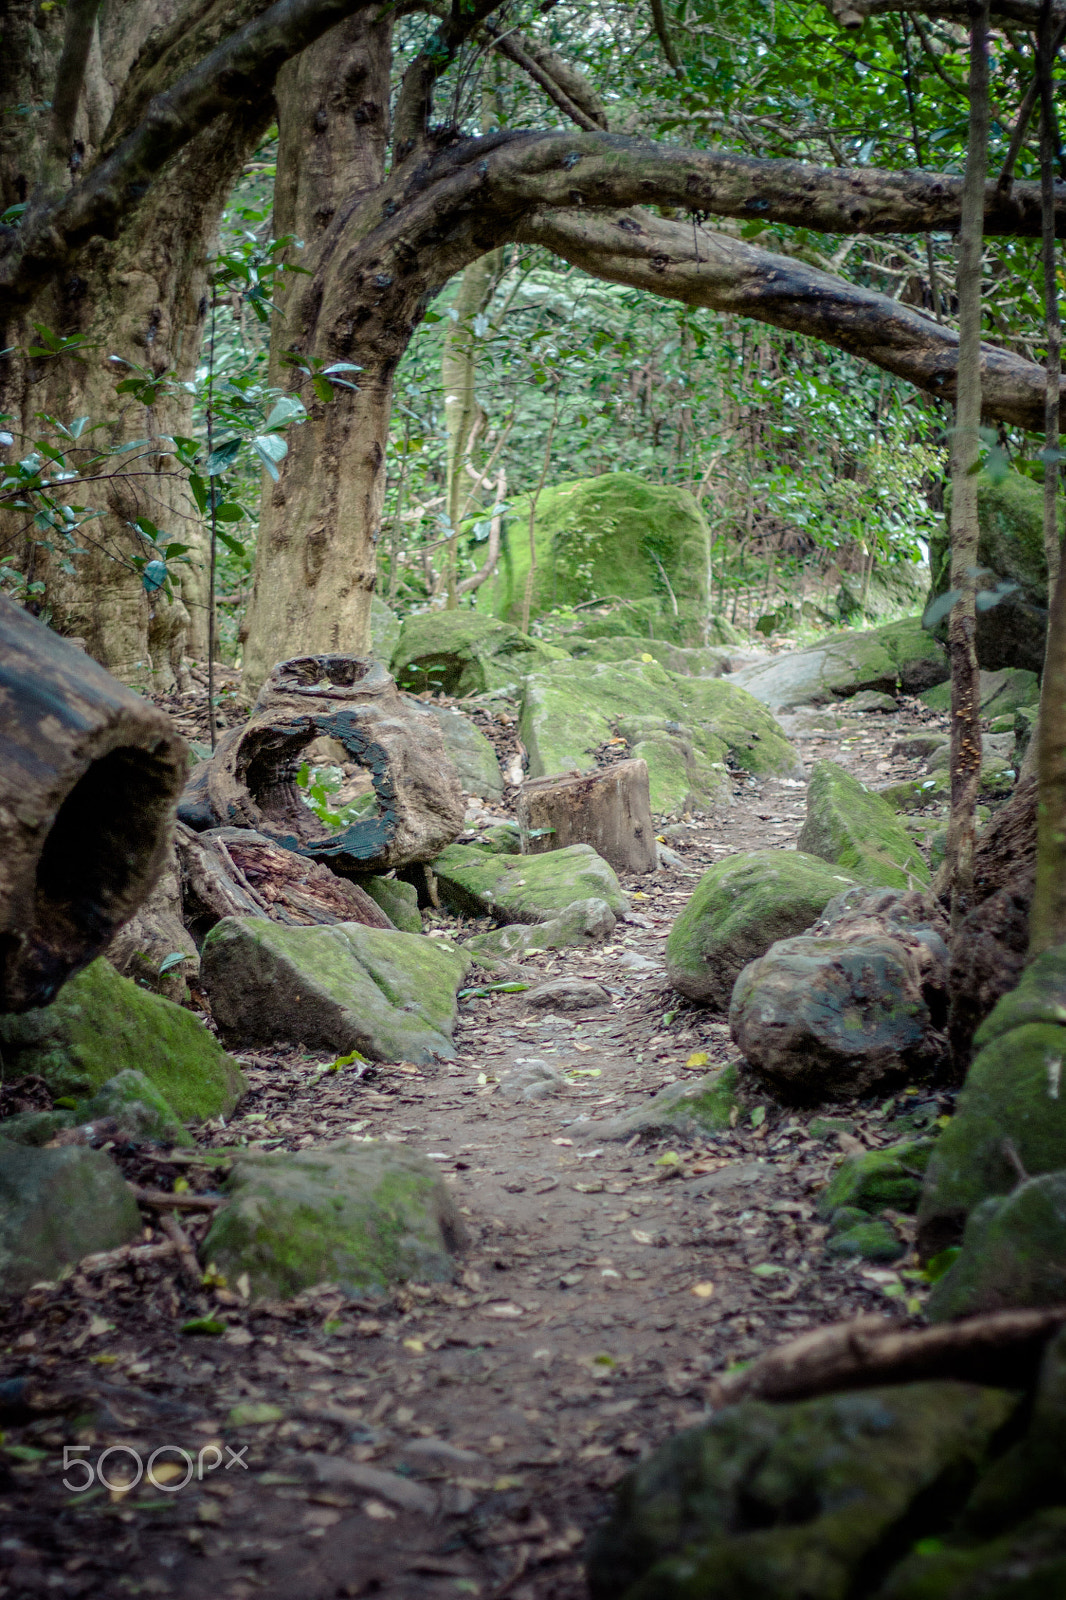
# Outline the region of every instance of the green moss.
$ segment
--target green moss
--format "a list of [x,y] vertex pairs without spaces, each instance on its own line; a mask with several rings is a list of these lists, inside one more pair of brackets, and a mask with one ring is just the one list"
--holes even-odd
[[777,712],[801,705],[829,704],[865,690],[893,695],[900,689],[913,694],[949,676],[944,649],[922,630],[916,618],[867,631],[850,630],[827,636],[815,645],[740,669],[733,680]]
[[[984,717],[1011,716],[1018,708],[1035,704],[1039,697],[1039,680],[1034,672],[1019,668],[980,672],[980,711]],[[924,691],[919,698],[933,710],[946,712],[950,710],[951,700],[950,681]],[[1013,725],[1010,721],[1002,731],[1013,731]]]
[[601,638],[561,637],[560,641],[574,659],[595,662],[639,661],[650,657],[670,672],[680,676],[700,676],[715,677],[728,669],[731,653],[728,648],[685,648],[661,639],[643,638],[632,634]]
[[423,928],[422,916],[418,904],[418,892],[414,885],[395,878],[372,877],[362,881],[361,885],[374,901],[389,917],[398,930],[410,933],[421,933]]
[[874,1215],[886,1207],[908,1212],[916,1208],[922,1188],[922,1178],[934,1149],[934,1141],[927,1139],[919,1139],[876,1150],[846,1159],[818,1200],[818,1209],[821,1215],[830,1215],[842,1207],[854,1207]]
[[854,885],[854,879],[815,857],[792,851],[765,850],[726,858],[707,870],[672,927],[666,945],[667,972],[672,985],[689,998],[726,1009],[738,974],[747,964],[765,953],[774,942],[800,934],[816,920],[832,898]]
[[433,864],[442,897],[456,909],[478,915],[491,914],[503,923],[542,923],[553,919],[576,902],[593,898],[605,901],[616,916],[629,909],[613,869],[587,845],[574,845],[558,851],[523,857],[502,856],[470,846],[451,845]]
[[93,1098],[78,1105],[76,1119],[80,1124],[105,1119],[114,1119],[120,1127],[138,1139],[174,1145],[190,1145],[194,1142],[179,1121],[165,1098],[143,1072],[133,1069],[126,1069],[107,1081]]
[[858,1259],[881,1263],[894,1262],[906,1254],[906,1248],[896,1231],[886,1220],[865,1218],[847,1229],[835,1232],[824,1249],[827,1258]]
[[697,1080],[682,1080],[668,1086],[649,1099],[617,1117],[595,1125],[594,1133],[597,1139],[627,1139],[636,1134],[669,1134],[698,1139],[731,1128],[738,1106],[739,1072],[735,1063]]
[[1055,1172],[1021,1183],[1006,1197],[991,1197],[975,1207],[967,1219],[961,1251],[947,1273],[935,1284],[926,1311],[933,1322],[997,1310],[1058,1305],[1066,1298],[1066,1173]]
[[400,687],[420,692],[428,689],[455,696],[471,695],[516,684],[525,674],[552,661],[567,658],[565,652],[522,633],[516,628],[468,609],[433,611],[406,617],[389,666]]
[[143,1072],[181,1120],[202,1120],[232,1111],[246,1084],[237,1065],[221,1048],[215,1038],[191,1012],[139,987],[100,958],[63,986],[52,1005],[20,1015],[0,1017],[0,1044],[8,1071],[42,1075],[55,1095],[87,1098],[119,1073],[129,1068]]
[[236,1165],[227,1186],[231,1202],[217,1213],[201,1253],[232,1281],[247,1272],[253,1297],[288,1297],[321,1282],[335,1283],[350,1295],[383,1290],[391,1283],[412,1278],[424,1282],[450,1280],[454,1271],[451,1254],[462,1238],[462,1227],[439,1173],[420,1157],[392,1146],[368,1145],[355,1148],[345,1144],[299,1153],[245,1155]]
[[921,1540],[878,1590],[878,1600],[1060,1600],[1066,1593],[1066,1508],[1056,1507],[1040,1513],[988,1542],[963,1535]]
[[18,1113],[0,1121],[0,1141],[37,1147],[45,1146],[61,1131],[75,1126],[77,1119],[73,1110],[54,1110]]
[[929,872],[925,862],[888,803],[831,760],[816,761],[812,769],[807,792],[807,815],[796,849],[841,866],[855,878],[875,885],[905,889],[929,883]]
[[[672,616],[674,605],[693,618],[690,643],[700,643],[699,620],[707,613],[707,579],[710,562],[710,536],[705,519],[691,493],[675,487],[648,483],[634,473],[621,472],[565,482],[546,488],[538,498],[534,530],[536,560],[531,609],[532,617],[602,597],[629,600],[655,599],[664,616]],[[513,623],[521,619],[530,564],[528,499],[513,501],[505,526],[505,541],[496,575],[477,591],[478,610]]]
[[653,810],[679,812],[689,803],[705,804],[731,796],[730,765],[756,775],[780,775],[797,770],[798,757],[773,717],[744,691],[720,680],[676,676],[654,662],[599,664],[571,661],[556,663],[526,679],[519,730],[529,753],[529,776],[595,768],[595,750],[620,731],[648,762]]

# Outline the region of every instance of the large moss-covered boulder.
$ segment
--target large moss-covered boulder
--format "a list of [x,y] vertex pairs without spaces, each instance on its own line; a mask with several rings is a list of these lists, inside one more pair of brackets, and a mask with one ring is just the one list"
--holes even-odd
[[[981,671],[979,675],[979,703],[982,716],[992,718],[1012,713],[1019,708],[1035,705],[1039,699],[1039,680],[1035,672],[1019,668],[1005,668],[995,671]],[[921,700],[933,710],[948,712],[952,701],[950,682],[944,682],[922,693]]]
[[16,1016],[0,1016],[0,1047],[8,1076],[39,1074],[57,1096],[89,1097],[111,1079],[128,1069],[142,1071],[181,1120],[202,1120],[232,1111],[245,1087],[241,1071],[194,1014],[121,976],[103,959],[98,959],[63,986],[52,1005]]
[[452,845],[432,863],[442,898],[457,910],[475,915],[491,915],[503,923],[548,923],[577,902],[594,898],[605,902],[616,918],[629,909],[614,870],[589,845],[575,845],[541,855],[516,857],[488,852],[474,846]]
[[589,1125],[584,1132],[589,1139],[627,1140],[636,1135],[666,1134],[694,1138],[699,1138],[728,1129],[735,1120],[737,1109],[738,1068],[733,1064],[694,1080],[680,1080],[616,1117]]
[[21,1294],[37,1281],[50,1280],[86,1255],[118,1247],[139,1237],[143,1226],[133,1193],[106,1153],[83,1146],[43,1149],[6,1144],[0,1139],[0,1294]]
[[677,812],[694,805],[730,802],[732,794],[731,766],[756,775],[779,775],[796,771],[799,758],[772,716],[746,693],[721,680],[684,677],[670,673],[653,660],[598,665],[569,659],[534,673],[526,680],[520,722],[521,736],[528,750],[530,777],[595,768],[595,751],[613,736],[627,739],[631,755],[648,763],[652,811]]
[[1016,989],[1001,999],[974,1035],[975,1055],[953,1117],[942,1136],[928,1170],[919,1213],[919,1241],[927,1256],[956,1241],[970,1212],[985,1199],[1010,1193],[1018,1180],[1018,1164],[1032,1177],[1066,1168],[1066,1087],[1063,1068],[1066,1061],[1066,946],[1043,952],[1025,971]]
[[634,635],[618,635],[599,638],[589,638],[579,635],[560,639],[574,659],[600,663],[653,659],[670,672],[680,676],[717,677],[731,670],[730,665],[734,652],[727,647],[683,647],[661,639],[644,638]]
[[906,1528],[944,1525],[961,1509],[976,1475],[1019,1403],[1016,1395],[948,1381],[880,1388],[783,1405],[749,1401],[721,1410],[710,1422],[674,1437],[622,1482],[613,1516],[595,1535],[588,1557],[591,1600],[843,1600],[874,1593],[870,1579],[880,1580]]
[[489,930],[466,941],[463,948],[484,966],[498,960],[513,961],[533,952],[586,946],[605,941],[613,934],[618,920],[605,899],[594,897],[573,902],[547,921],[531,924],[509,923]]
[[461,1219],[439,1172],[425,1159],[391,1145],[343,1143],[296,1153],[247,1153],[237,1159],[225,1188],[230,1202],[218,1211],[200,1252],[204,1263],[214,1263],[231,1283],[247,1273],[252,1298],[288,1298],[319,1283],[330,1282],[352,1295],[383,1291],[395,1281],[449,1281],[455,1273],[454,1255],[465,1239]]
[[400,688],[417,692],[432,691],[455,696],[465,696],[516,685],[525,674],[556,659],[566,659],[566,653],[520,632],[517,628],[468,609],[428,612],[406,617],[393,651],[389,667]]
[[446,750],[457,771],[463,793],[483,799],[500,800],[504,791],[504,782],[495,750],[490,740],[459,709],[430,703],[425,707],[436,719],[440,728]]
[[[534,527],[536,562],[530,615],[536,617],[557,608],[583,604],[600,597],[634,601],[655,599],[665,616],[677,610],[691,620],[691,644],[699,643],[699,623],[707,611],[711,537],[701,510],[690,492],[673,486],[649,483],[635,473],[618,472],[564,482],[545,488],[538,497]],[[505,525],[505,539],[495,575],[476,592],[478,609],[514,624],[522,617],[530,565],[529,500],[522,497],[513,502]]]
[[[981,584],[991,592],[1004,585],[999,603],[977,613],[976,642],[979,666],[991,670],[1013,667],[1039,673],[1043,666],[1047,620],[1047,573],[1043,536],[1043,486],[1011,471],[997,480],[983,473],[977,481],[979,529],[978,560]],[[931,602],[947,592],[950,586],[950,538],[946,519],[930,540]],[[939,633],[946,630],[946,618],[938,626]]]
[[929,883],[929,871],[919,851],[889,804],[832,760],[820,760],[813,765],[808,786],[806,819],[797,842],[797,849],[838,865],[855,878],[877,885],[904,888]]
[[667,973],[672,986],[686,997],[723,1010],[728,1007],[736,979],[749,962],[764,954],[775,941],[796,935],[810,926],[834,897],[854,885],[855,879],[815,857],[791,851],[763,850],[729,857],[711,867],[703,876],[672,927],[666,946]]
[[202,977],[222,1036],[246,1046],[284,1042],[347,1053],[356,1050],[374,1060],[425,1062],[455,1054],[451,1039],[457,1008],[456,993],[470,966],[470,958],[449,943],[347,922],[324,926],[287,926],[252,918],[224,918],[209,932],[202,951]]
[[1002,1309],[1062,1304],[1066,1298],[1066,1172],[1055,1172],[1021,1182],[1007,1197],[986,1199],[972,1211],[966,1223],[961,1252],[948,1271],[935,1285],[926,1312],[933,1322]]
[[824,705],[867,689],[891,695],[901,689],[907,693],[918,693],[949,677],[946,653],[915,617],[867,631],[848,631],[832,635],[812,646],[745,667],[732,674],[729,681],[744,688],[774,711],[784,711],[798,705]]

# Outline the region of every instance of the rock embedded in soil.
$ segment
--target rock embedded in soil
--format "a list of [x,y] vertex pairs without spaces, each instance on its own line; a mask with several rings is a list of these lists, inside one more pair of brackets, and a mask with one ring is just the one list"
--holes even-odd
[[852,877],[872,884],[905,889],[929,882],[929,871],[918,849],[889,804],[879,795],[872,792],[853,775],[831,760],[815,762],[808,783],[806,819],[797,841],[797,850],[840,866]]
[[865,1591],[859,1584],[872,1561],[882,1574],[897,1531],[921,1512],[922,1527],[947,1525],[962,1507],[975,1474],[1019,1404],[1017,1395],[961,1383],[928,1381],[776,1405],[751,1400],[723,1409],[708,1423],[684,1431],[646,1459],[620,1486],[614,1515],[596,1533],[587,1559],[591,1600],[689,1600],[698,1595],[717,1599],[836,1600]]
[[575,845],[545,855],[516,857],[494,854],[471,846],[451,845],[433,864],[441,897],[455,910],[474,915],[492,915],[503,923],[547,923],[578,902],[594,898],[605,901],[614,917],[623,915],[630,909],[613,869],[587,845]]
[[439,1057],[455,1058],[451,1036],[457,1012],[457,991],[470,966],[470,958],[455,946],[417,935],[343,923],[326,926],[291,927],[250,919],[226,918],[210,932],[202,950],[202,979],[223,1038],[246,1045],[294,1044],[346,1053],[356,1050],[373,1060],[425,1063]]
[[949,675],[945,650],[923,630],[917,617],[866,631],[846,631],[804,649],[781,654],[733,673],[728,681],[742,687],[775,712],[803,705],[827,705],[866,690],[892,696],[900,689],[911,695],[945,681]]
[[527,673],[565,656],[565,652],[521,632],[508,623],[468,610],[424,612],[406,617],[391,658],[391,670],[401,688],[417,692],[433,691],[459,697],[515,686]]
[[1059,1171],[1022,1181],[1008,1196],[983,1200],[968,1216],[960,1253],[946,1274],[935,1283],[927,1308],[927,1316],[934,1322],[1001,1310],[1058,1305],[1066,1301],[1066,1171]]
[[15,1016],[0,1016],[0,1044],[8,1076],[35,1074],[43,1077],[55,1095],[85,1099],[126,1069],[143,1072],[179,1119],[202,1121],[218,1115],[230,1115],[246,1086],[240,1070],[196,1015],[121,976],[101,957],[68,982],[50,1006]]
[[787,775],[799,770],[798,756],[769,712],[742,690],[720,680],[676,676],[652,661],[594,665],[568,659],[531,674],[525,683],[520,722],[521,737],[529,752],[529,776],[534,778],[571,771],[586,772],[597,768],[596,752],[615,737],[627,741],[629,755],[647,762],[652,812],[677,813],[697,805],[731,804],[734,779],[730,768],[760,776]]
[[734,1064],[696,1080],[686,1079],[669,1085],[650,1098],[625,1112],[604,1122],[597,1122],[581,1130],[582,1137],[613,1140],[629,1139],[636,1134],[665,1133],[696,1137],[724,1131],[731,1126],[738,1108],[737,1102],[738,1072]]
[[372,877],[362,881],[361,886],[390,919],[397,930],[408,933],[420,934],[423,929],[423,921],[418,902],[418,891],[414,885],[396,878]]
[[511,924],[496,928],[467,940],[462,947],[477,960],[514,960],[539,951],[586,946],[608,940],[615,930],[617,919],[606,901],[596,896],[573,903],[557,916],[546,922],[531,925]]
[[524,997],[527,1005],[533,1008],[567,1012],[584,1010],[610,1004],[610,994],[603,986],[593,981],[570,977],[560,977],[542,983],[531,989]]
[[173,1110],[165,1098],[143,1072],[133,1069],[125,1069],[106,1082],[92,1099],[78,1103],[74,1120],[80,1125],[108,1119],[137,1140],[176,1145],[190,1145],[194,1142],[175,1115]]
[[847,1158],[817,1201],[819,1214],[834,1218],[843,1209],[854,1209],[872,1216],[887,1208],[905,1212],[914,1212],[921,1194],[923,1177],[935,1147],[932,1139],[919,1139],[899,1143]]
[[503,797],[504,783],[496,753],[491,741],[458,709],[431,702],[419,704],[435,718],[440,728],[446,750],[458,774],[461,787],[465,795],[498,801]]
[[878,1218],[864,1218],[848,1227],[834,1231],[825,1247],[826,1259],[858,1259],[881,1264],[897,1261],[906,1254],[907,1248],[896,1231],[889,1222]]
[[672,927],[666,945],[667,974],[673,987],[688,998],[723,1010],[729,1006],[735,982],[742,970],[779,940],[798,934],[810,926],[833,898],[854,885],[855,879],[817,857],[791,851],[764,850],[728,857],[706,871]]
[[218,1211],[200,1251],[204,1264],[214,1263],[232,1284],[247,1273],[253,1299],[286,1299],[323,1282],[335,1283],[348,1295],[382,1292],[391,1284],[412,1279],[420,1283],[449,1281],[455,1276],[455,1255],[465,1244],[463,1224],[440,1173],[421,1157],[392,1145],[367,1144],[354,1147],[347,1142],[295,1153],[241,1153],[224,1188],[229,1202]]
[[78,1145],[59,1149],[38,1149],[4,1144],[0,1139],[0,1281],[6,1294],[23,1293],[38,1281],[56,1279],[61,1271],[89,1254],[118,1247],[141,1237],[142,1223],[132,1192],[107,1154]]

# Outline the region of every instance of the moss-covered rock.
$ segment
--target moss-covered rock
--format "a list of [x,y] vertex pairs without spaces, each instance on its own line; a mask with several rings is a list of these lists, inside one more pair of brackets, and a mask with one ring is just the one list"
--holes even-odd
[[637,1134],[667,1134],[695,1138],[726,1130],[731,1126],[738,1108],[737,1094],[739,1077],[736,1065],[730,1065],[696,1080],[682,1080],[666,1087],[646,1101],[605,1122],[595,1124],[587,1130],[587,1137],[614,1140],[628,1139]]
[[576,902],[593,898],[605,901],[615,917],[624,914],[629,908],[613,869],[587,845],[576,845],[540,855],[516,857],[495,854],[471,846],[451,845],[433,863],[441,896],[453,908],[474,915],[491,915],[503,923],[547,923]]
[[633,635],[619,635],[602,638],[586,638],[579,635],[565,638],[565,647],[574,659],[595,662],[646,661],[650,658],[672,673],[680,676],[717,677],[730,670],[732,650],[726,647],[682,647],[661,639],[643,638]]
[[[930,757],[930,764],[939,763],[923,777],[881,787],[874,792],[895,811],[908,812],[925,809],[934,805],[943,810],[950,797],[950,775],[948,755],[937,752]],[[1007,754],[990,740],[982,740],[982,762],[979,791],[983,799],[990,803],[1003,799],[1011,793],[1017,778],[1017,759],[1014,753]]]
[[446,750],[456,768],[464,794],[484,799],[499,800],[504,793],[504,784],[495,750],[491,742],[472,721],[457,709],[429,702],[425,707],[436,719],[440,727]]
[[[1017,708],[1035,704],[1039,698],[1039,681],[1036,672],[1015,668],[1007,668],[994,671],[980,671],[979,703],[982,716],[990,718],[1014,712]],[[931,709],[946,712],[950,710],[951,700],[950,682],[945,682],[923,692],[920,697]]]
[[877,1592],[879,1600],[1059,1600],[1066,1591],[1066,1508],[1054,1506],[1029,1518],[992,1540],[976,1538],[968,1530],[946,1538],[922,1538]]
[[200,1252],[204,1263],[214,1263],[231,1283],[247,1273],[252,1297],[288,1298],[319,1283],[330,1282],[352,1295],[383,1291],[395,1281],[450,1281],[455,1271],[453,1256],[463,1243],[463,1227],[441,1175],[424,1159],[394,1146],[345,1144],[294,1153],[241,1154],[226,1185],[229,1203],[218,1211]]
[[92,1099],[78,1103],[76,1111],[76,1122],[82,1124],[110,1118],[137,1140],[179,1145],[191,1145],[193,1141],[180,1122],[166,1099],[142,1071],[126,1069],[107,1081]]
[[821,1215],[831,1215],[844,1207],[853,1207],[874,1216],[886,1207],[905,1212],[913,1211],[917,1206],[922,1188],[922,1180],[935,1146],[932,1139],[918,1139],[871,1151],[846,1159],[818,1200],[818,1209]]
[[764,850],[728,857],[706,871],[671,929],[666,946],[667,974],[672,985],[686,997],[722,1009],[727,1009],[739,972],[778,940],[800,933],[817,919],[830,900],[854,884],[854,879],[817,858],[792,851]]
[[361,886],[390,919],[399,931],[418,934],[422,932],[423,926],[422,916],[418,903],[418,891],[414,885],[398,878],[373,877],[362,880]]
[[678,1435],[642,1462],[620,1487],[614,1514],[593,1539],[587,1566],[591,1600],[836,1600],[872,1593],[869,1577],[880,1580],[899,1532],[916,1519],[923,1530],[938,1516],[945,1523],[961,1508],[975,1476],[1019,1402],[1014,1394],[944,1382],[908,1384],[779,1405],[752,1400],[720,1410],[708,1423]]
[[374,658],[386,663],[390,660],[401,630],[401,623],[399,617],[376,593],[371,600],[371,647]]
[[531,952],[585,946],[602,942],[612,935],[616,926],[616,916],[603,898],[591,897],[573,903],[545,922],[526,925],[514,923],[501,926],[470,938],[462,947],[481,964],[487,959],[518,960]]
[[517,628],[467,609],[423,613],[406,617],[391,658],[390,669],[401,688],[421,692],[429,690],[455,696],[471,695],[515,685],[527,673],[558,659],[568,659],[565,652],[520,632]]
[[[649,483],[633,472],[617,472],[559,483],[544,489],[538,497],[534,527],[536,562],[530,615],[535,618],[557,608],[579,605],[602,596],[631,601],[654,599],[665,616],[677,609],[693,619],[691,644],[699,643],[699,622],[708,610],[707,582],[710,565],[710,534],[702,513],[691,493],[673,486]],[[505,523],[505,537],[496,574],[477,591],[478,610],[513,623],[522,616],[530,564],[528,498],[514,500]]]
[[147,991],[116,972],[100,958],[63,986],[52,1005],[17,1016],[0,1016],[0,1045],[8,1073],[41,1075],[56,1096],[88,1097],[119,1073],[131,1068],[143,1072],[181,1120],[202,1120],[232,1111],[245,1087],[240,1069],[192,1012]]
[[926,1311],[933,1322],[995,1310],[1063,1304],[1066,1299],[1066,1172],[1054,1172],[1020,1183],[1008,1196],[984,1200],[968,1215],[961,1251],[946,1274],[934,1286]]
[[908,694],[924,690],[948,677],[947,657],[942,647],[922,627],[915,617],[867,631],[849,631],[830,636],[812,646],[745,667],[729,678],[775,711],[785,711],[794,706],[827,704],[869,690],[891,695],[901,689]]
[[348,1053],[355,1049],[375,1060],[425,1062],[455,1054],[450,1038],[457,1011],[456,993],[470,966],[470,958],[451,944],[403,932],[384,931],[349,922],[325,926],[287,926],[251,918],[224,918],[209,932],[202,951],[202,977],[222,1036],[251,1046],[287,1042]]
[[859,1259],[877,1263],[892,1263],[906,1254],[906,1246],[890,1223],[884,1220],[864,1217],[849,1227],[835,1231],[825,1246],[825,1255],[832,1259]]
[[906,888],[929,882],[929,870],[907,831],[901,826],[891,806],[836,763],[822,759],[812,767],[807,794],[807,815],[797,843],[798,850],[839,865],[854,878],[879,886]]
[[619,732],[631,743],[631,754],[647,760],[653,812],[679,812],[687,806],[729,801],[732,790],[729,766],[758,775],[777,775],[797,770],[798,758],[774,719],[749,696],[721,680],[679,677],[653,662],[639,661],[605,665],[570,660],[534,673],[526,680],[519,729],[529,754],[530,777],[595,768],[595,750]]
[[134,1195],[115,1165],[104,1152],[76,1145],[58,1149],[38,1149],[0,1143],[0,1289],[5,1294],[19,1294],[36,1282],[56,1278],[63,1269],[92,1253],[118,1247],[140,1237],[142,1225]]
[[[999,584],[1015,585],[997,604],[977,614],[976,642],[979,666],[991,670],[1014,666],[1036,672],[1042,671],[1047,618],[1047,574],[1043,537],[1043,487],[1018,473],[1010,471],[997,481],[985,473],[977,479],[979,532],[978,557],[982,584],[992,590]],[[930,567],[932,582],[930,600],[936,599],[950,588],[950,538],[946,519],[930,540]],[[946,630],[946,619],[938,626],[938,633]]]
[[73,1110],[65,1109],[54,1109],[17,1113],[0,1121],[0,1142],[7,1141],[11,1143],[39,1147],[46,1145],[59,1133],[76,1125],[77,1119]]

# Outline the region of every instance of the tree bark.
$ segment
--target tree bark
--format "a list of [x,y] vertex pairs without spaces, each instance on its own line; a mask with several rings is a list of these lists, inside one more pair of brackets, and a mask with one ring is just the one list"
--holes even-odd
[[464,470],[470,454],[471,437],[479,411],[476,394],[478,336],[473,321],[489,305],[501,268],[501,252],[495,251],[469,264],[463,273],[453,309],[457,316],[445,333],[442,354],[442,375],[447,443],[446,482],[445,502],[450,532],[447,554],[448,607],[455,608],[459,595],[458,562],[459,526],[466,474]]
[[5,599],[0,601],[0,1011],[19,1012],[49,1003],[64,982],[104,950],[115,933],[145,900],[164,866],[175,804],[185,776],[185,747],[167,717],[126,689],[83,653]]
[[944,872],[951,896],[952,927],[956,930],[973,906],[975,812],[981,769],[980,684],[976,652],[976,590],[979,531],[976,476],[980,449],[983,208],[989,127],[987,34],[988,0],[972,12],[970,43],[970,116],[957,282],[959,309],[959,376],[951,459],[952,501],[950,523],[952,588],[958,595],[949,617],[949,652],[951,671],[951,801]]
[[640,874],[652,872],[657,864],[655,833],[651,812],[647,764],[640,759],[617,762],[596,772],[528,780],[518,796],[517,813],[523,854],[537,854],[587,842],[618,872]]

